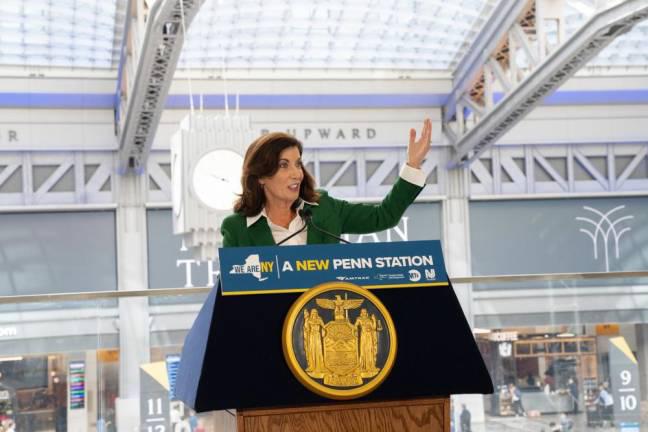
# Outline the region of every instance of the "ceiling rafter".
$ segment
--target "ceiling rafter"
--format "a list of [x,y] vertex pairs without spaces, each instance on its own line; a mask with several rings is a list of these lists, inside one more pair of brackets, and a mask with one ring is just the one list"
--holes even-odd
[[[582,27],[565,41],[558,39],[558,44],[550,46],[546,37],[545,21],[554,20],[559,22],[564,19],[564,11],[544,11],[539,18],[536,3],[544,0],[533,0],[512,19],[503,6],[493,19],[501,24],[484,28],[491,38],[483,43],[483,51],[471,46],[471,57],[464,62],[448,104],[444,108],[444,129],[456,149],[449,166],[465,165],[474,160],[516,124],[548,95],[600,53],[619,36],[628,32],[638,23],[648,18],[648,0],[628,0],[597,13]],[[508,40],[507,56],[503,55],[503,40]],[[498,84],[504,90],[503,95],[496,95],[495,89]],[[466,103],[466,98],[471,98],[473,103]],[[470,109],[475,103],[479,109]]]

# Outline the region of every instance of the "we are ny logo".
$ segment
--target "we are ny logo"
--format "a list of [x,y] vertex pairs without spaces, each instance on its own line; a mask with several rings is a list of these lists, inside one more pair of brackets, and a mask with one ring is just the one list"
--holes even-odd
[[591,218],[585,217],[576,217],[575,220],[588,224],[588,228],[580,228],[579,231],[587,235],[592,241],[594,259],[598,261],[599,257],[599,250],[602,241],[602,247],[604,252],[605,268],[606,272],[609,272],[609,266],[610,248],[618,261],[620,257],[619,243],[622,236],[632,228],[623,223],[635,218],[633,215],[622,215],[617,213],[625,209],[625,205],[621,205],[610,210],[605,213],[592,207],[583,206],[583,209],[593,214]]

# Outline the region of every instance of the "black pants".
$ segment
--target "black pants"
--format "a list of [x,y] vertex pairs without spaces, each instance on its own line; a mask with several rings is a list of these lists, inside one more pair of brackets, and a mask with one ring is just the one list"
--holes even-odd
[[516,415],[521,415],[525,413],[524,409],[522,405],[521,400],[517,400],[519,401],[513,401],[513,410]]
[[65,432],[67,429],[67,407],[63,406],[60,406],[56,408],[55,432]]

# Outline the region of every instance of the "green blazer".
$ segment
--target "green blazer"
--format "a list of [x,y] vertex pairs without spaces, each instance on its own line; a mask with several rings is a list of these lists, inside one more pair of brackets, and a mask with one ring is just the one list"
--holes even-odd
[[[320,190],[320,199],[318,205],[305,204],[312,212],[312,222],[319,227],[338,236],[345,233],[356,234],[366,234],[384,230],[396,226],[409,205],[415,200],[422,188],[399,178],[395,183],[390,191],[380,204],[356,204],[330,197],[327,192]],[[247,218],[240,214],[234,213],[224,219],[220,229],[223,236],[223,247],[262,246],[276,245],[265,217],[261,217],[251,226],[247,228]],[[337,240],[310,227],[307,232],[307,244],[337,243]]]

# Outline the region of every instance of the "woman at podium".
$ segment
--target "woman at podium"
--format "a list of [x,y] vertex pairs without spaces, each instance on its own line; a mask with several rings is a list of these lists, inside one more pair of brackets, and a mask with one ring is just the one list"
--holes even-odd
[[245,156],[241,181],[243,192],[234,205],[234,213],[226,218],[221,225],[224,247],[286,245],[297,245],[339,242],[342,234],[365,234],[385,230],[397,225],[409,205],[414,201],[425,185],[426,176],[420,168],[430,149],[432,122],[426,118],[418,140],[416,130],[410,129],[406,164],[402,167],[398,179],[380,204],[356,204],[331,197],[326,191],[315,189],[315,181],[302,162],[303,144],[287,133],[275,132],[261,136],[250,145]]

